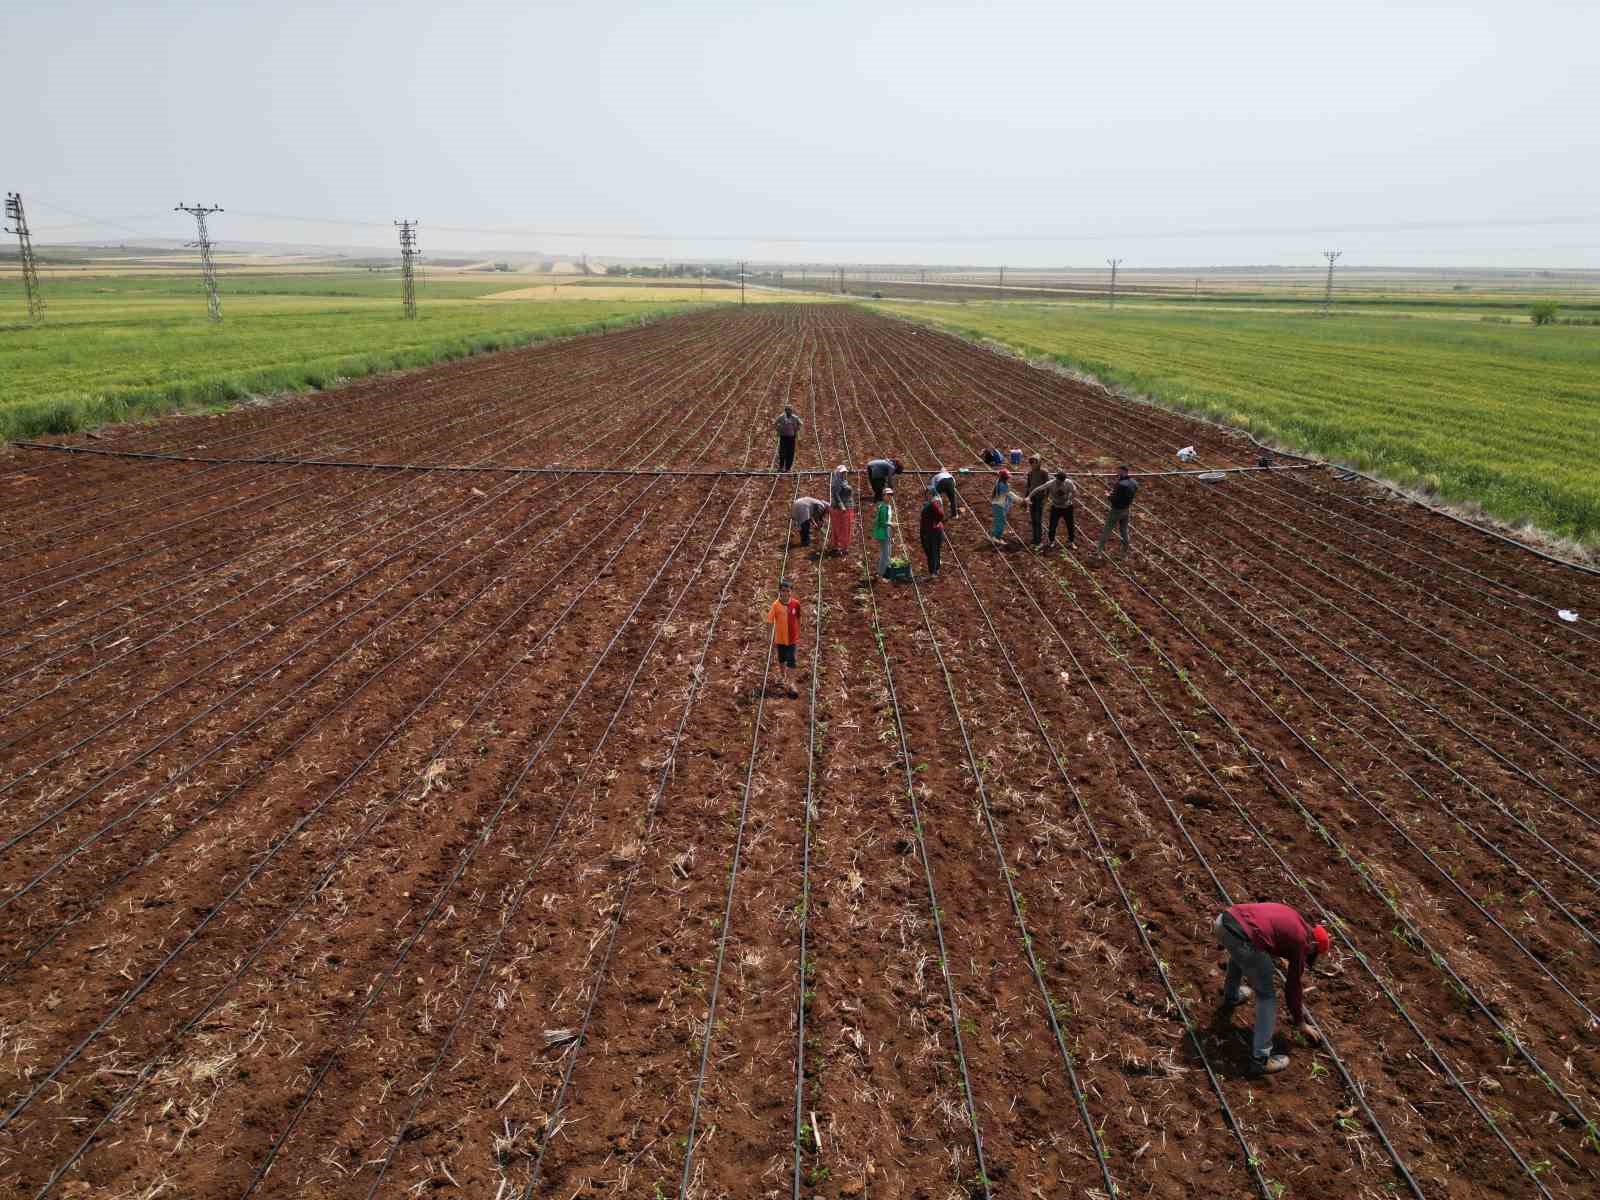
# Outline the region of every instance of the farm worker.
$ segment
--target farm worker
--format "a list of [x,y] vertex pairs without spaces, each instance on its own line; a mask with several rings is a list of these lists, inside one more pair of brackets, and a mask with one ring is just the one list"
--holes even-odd
[[865,465],[874,500],[883,500],[886,487],[891,478],[899,475],[903,469],[899,459],[880,459],[872,459]]
[[890,532],[893,522],[892,508],[886,499],[877,500],[873,528],[873,537],[879,542],[879,565],[878,570],[880,577],[886,577],[889,570],[891,551],[891,536]]
[[997,449],[990,447],[983,450],[980,455],[983,462],[991,467],[1001,465],[1004,461],[1004,455]]
[[991,506],[993,517],[991,537],[997,543],[1003,540],[1006,526],[1006,519],[1015,497],[1010,490],[1010,473],[1008,469],[1002,468],[998,471],[991,497]]
[[794,412],[791,406],[786,404],[782,413],[776,420],[774,425],[778,438],[778,470],[789,471],[794,463],[796,439],[802,425],[801,419]]
[[845,482],[837,492],[834,505],[830,510],[830,548],[842,555],[848,552],[852,540],[854,516],[853,509],[853,489]]
[[[1075,545],[1075,510],[1076,484],[1062,471],[1057,471],[1053,480],[1030,491],[1028,497],[1030,504],[1037,505],[1048,501],[1050,511],[1048,544],[1047,549],[1054,549],[1056,545],[1056,532],[1059,521],[1065,520],[1068,542]],[[1035,515],[1040,510],[1034,508]]]
[[936,578],[939,572],[944,532],[944,512],[940,499],[936,496],[931,496],[921,509],[919,530],[921,545],[927,559],[930,579]]
[[928,487],[928,493],[942,497],[947,514],[953,519],[959,515],[959,506],[954,476],[947,470],[941,468],[932,478]]
[[820,521],[830,507],[824,502],[815,498],[801,497],[796,499],[792,507],[791,518],[793,526],[799,530],[802,548],[811,545],[811,530],[813,522]]
[[[1216,939],[1229,956],[1222,1006],[1227,1010],[1255,998],[1255,1015],[1250,1074],[1257,1075],[1277,1073],[1288,1067],[1288,1055],[1272,1053],[1276,1008],[1274,984],[1274,957],[1286,960],[1285,994],[1290,1015],[1304,1037],[1314,1044],[1320,1037],[1306,1016],[1303,1003],[1303,972],[1329,949],[1330,937],[1326,927],[1309,923],[1294,909],[1278,903],[1246,903],[1235,905],[1219,915],[1214,925]],[[1248,975],[1249,986],[1241,982]]]
[[830,480],[830,501],[836,508],[839,504],[841,488],[848,488],[848,477],[849,471],[846,464],[839,464],[834,468]]
[[783,671],[797,667],[796,657],[799,627],[800,601],[792,595],[790,580],[782,579],[779,585],[779,596],[769,608],[764,618],[767,623],[773,625],[773,642],[776,647],[779,677],[791,698],[797,697],[798,693]]
[[1137,480],[1133,478],[1127,465],[1119,467],[1119,474],[1108,495],[1108,512],[1096,545],[1096,553],[1103,555],[1106,543],[1114,527],[1118,529],[1125,554],[1130,547],[1129,534],[1129,522],[1130,510],[1139,486]]
[[1042,469],[1040,455],[1034,454],[1029,457],[1030,468],[1025,480],[1023,489],[1029,503],[1032,539],[1032,545],[1036,550],[1040,545],[1043,534],[1044,496],[1036,494],[1047,485],[1050,476]]

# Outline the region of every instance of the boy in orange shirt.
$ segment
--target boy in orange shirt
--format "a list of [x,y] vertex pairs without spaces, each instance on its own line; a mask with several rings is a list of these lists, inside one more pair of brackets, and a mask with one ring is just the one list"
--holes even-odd
[[[779,598],[775,600],[765,615],[765,622],[774,626],[773,642],[776,647],[781,680],[787,680],[783,670],[797,668],[796,655],[798,638],[800,603],[798,599],[793,597],[790,581],[782,579],[779,586]],[[798,697],[798,691],[790,684],[786,683],[787,694],[791,698]]]

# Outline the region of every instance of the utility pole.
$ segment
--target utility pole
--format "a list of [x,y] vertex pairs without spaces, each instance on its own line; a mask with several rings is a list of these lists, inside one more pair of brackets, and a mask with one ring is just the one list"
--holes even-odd
[[1342,251],[1334,250],[1326,250],[1322,252],[1328,263],[1324,303],[1322,316],[1326,317],[1330,315],[1331,297],[1334,273],[1334,265],[1337,259],[1342,256]]
[[6,193],[5,215],[13,224],[6,229],[18,237],[23,278],[30,322],[42,323],[45,305],[41,290],[22,199],[19,193]]
[[999,289],[1004,290],[1004,279],[1006,267],[1002,265],[999,269],[999,280],[998,285]]
[[225,211],[219,206],[186,206],[180,203],[174,210],[188,212],[197,222],[197,242],[192,244],[200,248],[203,280],[207,293],[208,313],[211,322],[220,322],[222,318],[215,269],[211,254],[211,249],[206,218],[209,214]]
[[1113,258],[1106,260],[1111,270],[1109,304],[1110,308],[1114,311],[1116,294],[1116,283],[1117,271],[1120,264],[1124,260],[1120,258]]
[[416,319],[415,283],[413,262],[417,254],[416,239],[416,230],[418,222],[412,220],[393,222],[399,230],[399,236],[402,264],[403,308],[406,319]]
[[746,302],[745,296],[746,262],[742,260],[739,264],[740,292],[740,305],[744,306]]

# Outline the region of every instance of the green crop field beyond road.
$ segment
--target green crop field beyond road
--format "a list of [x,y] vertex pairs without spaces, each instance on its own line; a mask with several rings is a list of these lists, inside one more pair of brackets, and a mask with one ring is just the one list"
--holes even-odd
[[194,278],[92,278],[48,283],[46,322],[37,328],[15,321],[15,306],[7,306],[11,323],[0,325],[0,441],[87,428],[128,417],[228,404],[246,396],[325,387],[337,380],[435,362],[653,317],[692,306],[659,300],[486,301],[476,297],[507,286],[503,280],[433,282],[414,322],[402,318],[395,279],[374,281],[354,273],[344,279],[279,276],[223,287],[223,323],[208,322],[203,292]]
[[1413,319],[1397,315],[1203,312],[1005,303],[959,305],[883,304],[874,307],[976,338],[993,339],[1031,357],[1049,359],[1132,389],[1170,407],[1228,422],[1285,447],[1305,450],[1458,503],[1473,501],[1494,516],[1600,547],[1600,328]]

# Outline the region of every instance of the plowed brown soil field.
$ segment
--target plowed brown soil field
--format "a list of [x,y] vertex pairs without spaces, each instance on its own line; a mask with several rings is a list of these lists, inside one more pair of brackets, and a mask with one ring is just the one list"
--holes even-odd
[[[847,307],[772,307],[714,312],[350,386],[315,398],[68,439],[90,455],[24,448],[0,463],[0,1091],[0,1182],[7,1194],[109,1197],[959,1197],[1593,1197],[1600,1186],[1600,708],[1600,581],[1316,467],[1230,474],[1218,484],[1166,472],[1189,443],[1207,468],[1249,467],[1255,449],[1238,437]],[[1230,901],[1283,899],[1336,931],[1307,993],[1324,1045],[1288,1038],[1288,1072],[1248,1079],[1247,1011],[1218,1014],[1222,958],[1210,926]],[[881,456],[970,468],[937,579],[924,574],[916,534],[925,474],[898,479],[895,542],[919,567],[909,584],[873,579],[874,543],[820,556],[790,529],[796,495],[827,496],[829,468]],[[1034,554],[1024,507],[998,547],[988,537],[987,446],[1024,447],[1081,476],[1077,545]],[[1129,555],[1093,558],[1108,471],[1124,460],[1143,473]],[[780,678],[762,616],[786,574],[803,602],[797,697]],[[796,474],[774,474],[773,416],[786,401],[804,417]]]

